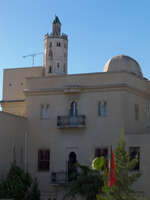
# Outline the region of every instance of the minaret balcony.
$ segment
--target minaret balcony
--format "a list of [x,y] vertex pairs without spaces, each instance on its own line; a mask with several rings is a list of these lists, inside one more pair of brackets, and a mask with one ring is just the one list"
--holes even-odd
[[86,126],[86,116],[84,115],[77,115],[75,116],[58,116],[57,119],[57,127],[60,128],[85,128]]

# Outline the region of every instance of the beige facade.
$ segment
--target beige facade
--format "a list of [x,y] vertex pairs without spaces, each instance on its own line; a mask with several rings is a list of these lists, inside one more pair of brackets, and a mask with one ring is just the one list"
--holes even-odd
[[[49,40],[55,45],[53,54],[53,58],[50,59],[51,54],[48,54],[49,48],[45,48],[44,55],[45,59],[43,67],[39,67],[12,69],[4,70],[3,99],[1,103],[3,111],[12,114],[19,115],[15,122],[14,128],[18,126],[18,119],[24,119],[20,115],[26,117],[28,123],[24,125],[19,125],[23,130],[22,135],[26,129],[29,133],[21,138],[13,132],[12,135],[18,140],[25,141],[28,161],[27,165],[29,172],[34,176],[38,177],[41,190],[46,198],[61,200],[62,193],[60,181],[57,180],[57,176],[67,174],[69,157],[73,151],[76,159],[80,164],[91,165],[91,162],[95,156],[95,151],[97,148],[106,149],[111,145],[115,148],[120,137],[122,128],[124,128],[127,145],[127,149],[135,147],[139,149],[140,155],[140,164],[139,169],[142,174],[140,179],[135,186],[136,191],[143,194],[150,199],[149,189],[150,165],[149,155],[150,147],[150,81],[143,77],[141,69],[138,63],[133,59],[127,56],[122,55],[113,58],[107,62],[103,72],[97,73],[67,75],[67,69],[63,70],[49,70],[49,65],[54,69],[58,68],[54,63],[59,60],[60,64],[60,68],[64,66],[64,62],[67,62],[62,45],[67,41],[66,37],[61,44],[60,21],[56,18],[53,25],[53,31]],[[41,151],[45,156],[45,165],[39,160]],[[56,47],[56,41],[61,45]],[[3,113],[2,116],[9,115]],[[9,130],[5,132],[9,135]],[[19,128],[15,133],[19,133]],[[0,120],[4,117],[0,116]]]
[[44,71],[42,67],[32,67],[30,68],[23,68],[9,69],[5,69],[3,75],[3,99],[1,102],[2,109],[4,112],[8,112],[17,115],[22,116],[26,116],[26,110],[25,97],[24,92],[23,92],[26,87],[26,78],[28,77],[32,77],[43,76],[43,71]]
[[8,113],[2,112],[0,112],[0,125],[1,123],[0,138],[1,136],[0,145],[1,149],[0,154],[1,159],[0,160],[0,179],[3,179],[7,173],[9,168],[12,163],[15,163],[19,166],[26,170],[27,170],[27,146],[26,139],[28,132],[27,127],[28,127],[27,123],[27,119],[23,117],[13,115]]

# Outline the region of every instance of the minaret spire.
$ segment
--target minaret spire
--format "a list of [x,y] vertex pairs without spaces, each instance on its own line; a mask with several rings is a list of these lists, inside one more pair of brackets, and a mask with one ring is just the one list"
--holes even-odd
[[60,36],[61,32],[61,23],[58,17],[58,16],[55,15],[55,18],[53,22],[53,28],[51,29],[53,29],[52,33],[53,35],[57,35]]

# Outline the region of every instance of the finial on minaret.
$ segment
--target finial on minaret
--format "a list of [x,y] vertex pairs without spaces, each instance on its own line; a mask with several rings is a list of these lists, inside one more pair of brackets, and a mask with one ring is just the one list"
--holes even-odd
[[61,32],[61,23],[58,17],[58,16],[55,15],[55,18],[53,22],[53,33],[52,31],[53,35],[55,35],[60,36]]

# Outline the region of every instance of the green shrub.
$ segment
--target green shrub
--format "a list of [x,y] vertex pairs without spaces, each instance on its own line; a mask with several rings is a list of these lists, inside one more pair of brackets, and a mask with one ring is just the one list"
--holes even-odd
[[[10,169],[6,178],[0,185],[0,198],[9,198],[17,200],[23,200],[27,194],[31,192],[32,190],[34,191],[36,187],[36,192],[38,187],[37,182],[33,181],[32,177],[27,173],[24,172],[24,170],[18,167],[13,164]],[[37,197],[39,194],[40,193],[37,193]],[[35,187],[32,189],[33,185]],[[39,199],[37,198],[36,198],[37,200]],[[35,196],[35,191],[34,194]]]
[[38,187],[38,184],[37,179],[34,179],[34,180],[30,189],[26,195],[24,200],[40,200],[40,191]]

